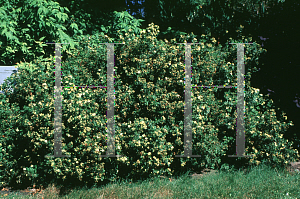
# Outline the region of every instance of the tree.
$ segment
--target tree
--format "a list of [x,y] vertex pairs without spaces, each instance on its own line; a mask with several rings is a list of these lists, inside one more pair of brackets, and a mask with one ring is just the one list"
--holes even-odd
[[262,57],[262,61],[263,65],[258,73],[254,75],[252,79],[254,87],[261,88],[261,92],[264,94],[268,94],[268,89],[274,91],[270,96],[274,102],[281,110],[285,111],[290,119],[295,125],[289,129],[285,136],[290,141],[294,141],[294,147],[299,148],[298,145],[300,143],[295,141],[296,136],[299,138],[300,122],[299,118],[300,110],[295,103],[295,98],[300,94],[298,84],[298,80],[299,78],[297,73],[294,72],[300,68],[298,55],[299,37],[299,30],[295,27],[299,27],[300,19],[300,3],[296,0],[286,1],[282,6],[279,5],[270,10],[269,14],[260,21],[259,33],[265,37],[270,38],[265,46],[268,52],[265,56]]
[[103,0],[89,0],[85,1],[79,0],[54,0],[62,6],[67,7],[70,11],[70,18],[76,22],[79,26],[79,27],[83,29],[83,34],[94,34],[95,30],[101,30],[101,25],[107,26],[113,24],[108,24],[108,21],[112,20],[114,15],[114,11],[121,12],[126,11],[126,5],[124,0],[113,0],[109,1]]
[[58,0],[56,1],[69,8],[70,12],[70,17],[75,23],[79,25],[80,29],[83,29],[83,35],[91,35],[95,34],[100,33],[104,34],[114,39],[119,38],[119,35],[132,28],[137,35],[142,29],[140,28],[142,19],[136,19],[129,14],[126,10],[128,6],[125,3],[125,1],[118,0],[114,0],[109,3],[106,1],[91,0],[83,2],[79,0],[71,1]]
[[[141,18],[146,20],[142,24],[142,28],[146,28],[149,23],[153,22],[160,26],[161,32],[158,38],[171,38],[176,35],[178,37],[180,33],[184,32],[188,33],[193,32],[197,35],[208,34],[217,39],[222,44],[226,43],[230,36],[235,39],[241,39],[242,35],[246,36],[250,32],[248,31],[246,35],[245,28],[252,30],[257,25],[257,21],[265,14],[267,14],[266,9],[285,1],[277,0],[271,0],[266,2],[261,0],[250,1],[248,0],[218,1],[212,0],[181,0],[177,1],[165,0],[145,0],[141,2],[144,9],[145,17]],[[140,18],[140,15],[136,15],[135,18]],[[167,31],[170,26],[173,30]],[[138,9],[142,9],[140,5]],[[244,29],[242,31],[241,24]]]
[[56,2],[50,0],[46,1],[42,0],[28,0],[22,1],[18,0],[8,1],[0,0],[1,5],[0,10],[0,29],[1,33],[0,38],[0,52],[1,56],[0,63],[2,65],[13,65],[17,62],[22,61],[30,61],[37,57],[45,55],[49,55],[49,53],[53,53],[53,47],[48,47],[45,49],[42,48],[47,45],[43,42],[55,42],[70,43],[70,46],[62,45],[63,49],[70,48],[74,48],[75,44],[73,39],[68,34],[67,36],[66,31],[72,32],[72,36],[82,34],[82,30],[78,29],[78,25],[75,23],[71,23],[66,28],[66,22],[68,21],[67,8],[61,6]]
[[[22,1],[18,0],[8,1],[0,0],[2,7],[0,7],[0,29],[1,33],[0,40],[0,52],[1,56],[0,61],[0,65],[14,65],[18,62],[23,61],[29,62],[40,56],[47,57],[53,53],[54,45],[46,45],[45,42],[70,43],[70,45],[62,44],[62,54],[67,50],[74,49],[78,44],[76,40],[76,36],[81,36],[85,34],[93,34],[97,32],[102,32],[116,38],[118,30],[121,32],[131,28],[138,33],[142,29],[138,28],[141,20],[136,20],[125,11],[126,5],[124,1],[118,0],[108,1],[98,1],[93,0],[85,1],[78,0],[74,1],[69,0],[65,1],[57,0],[56,1],[50,0],[28,0]],[[64,56],[62,56],[62,61],[64,60]]]

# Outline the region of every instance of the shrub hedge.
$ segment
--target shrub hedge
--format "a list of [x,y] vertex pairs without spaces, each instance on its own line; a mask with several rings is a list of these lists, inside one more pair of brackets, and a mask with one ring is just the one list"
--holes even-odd
[[[184,129],[184,104],[185,50],[184,45],[176,44],[185,42],[202,43],[192,46],[192,67],[193,73],[192,84],[203,85],[236,85],[236,44],[225,47],[215,45],[215,39],[203,35],[202,40],[198,41],[191,35],[183,36],[180,41],[157,40],[158,28],[152,24],[138,35],[134,35],[130,30],[115,43],[127,43],[123,45],[115,45],[115,139],[116,153],[125,156],[120,158],[103,158],[98,155],[106,155],[106,88],[79,88],[73,86],[92,85],[106,85],[107,79],[106,46],[98,43],[111,43],[112,39],[103,34],[83,37],[79,38],[81,45],[77,50],[63,52],[67,59],[62,64],[62,85],[71,87],[64,87],[62,93],[62,150],[64,155],[71,155],[71,158],[62,158],[44,157],[54,153],[54,57],[35,60],[29,63],[19,63],[18,67],[23,68],[17,72],[17,85],[12,92],[7,90],[9,82],[3,83],[1,90],[5,90],[5,95],[0,95],[1,153],[0,175],[2,184],[13,186],[47,185],[51,182],[92,185],[124,179],[133,180],[161,175],[177,175],[190,169],[199,170],[206,168],[227,170],[241,166],[258,164],[263,162],[273,165],[285,165],[299,157],[297,150],[291,147],[292,143],[282,137],[284,133],[292,123],[287,123],[284,114],[277,116],[272,101],[260,94],[258,89],[252,88],[250,84],[251,73],[255,72],[259,57],[264,51],[258,44],[245,45],[245,129],[246,155],[255,155],[247,158],[231,158],[227,156],[235,154],[236,126],[236,88],[227,89],[207,88],[192,88],[193,132],[193,155],[201,155],[201,158],[176,158],[175,155],[183,155]],[[231,43],[244,42],[230,40]],[[251,42],[251,38],[244,40]]]

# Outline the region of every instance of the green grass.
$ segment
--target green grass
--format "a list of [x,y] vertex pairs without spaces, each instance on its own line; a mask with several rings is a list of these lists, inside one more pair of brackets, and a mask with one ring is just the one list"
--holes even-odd
[[110,184],[100,188],[84,189],[72,189],[65,195],[59,195],[59,189],[54,186],[56,185],[51,185],[41,193],[39,193],[33,196],[23,196],[11,195],[4,197],[9,199],[26,198],[37,198],[52,199],[56,198],[75,199],[79,198],[90,199],[98,199],[103,198],[107,199],[118,198],[200,198],[263,198],[263,199],[270,198],[300,198],[300,174],[296,173],[292,174],[284,170],[279,170],[268,167],[264,165],[260,165],[251,169],[247,172],[241,171],[237,171],[232,173],[228,172],[220,172],[204,175],[197,178],[193,178],[187,173],[176,179],[162,178],[155,178],[137,183],[119,182],[114,184]]

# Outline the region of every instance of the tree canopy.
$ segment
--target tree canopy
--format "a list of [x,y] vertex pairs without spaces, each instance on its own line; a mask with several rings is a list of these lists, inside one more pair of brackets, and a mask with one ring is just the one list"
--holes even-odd
[[[153,22],[160,26],[161,32],[159,36],[161,38],[171,38],[175,36],[177,37],[184,32],[188,33],[192,32],[200,37],[203,34],[210,35],[218,40],[222,45],[231,37],[235,39],[242,39],[242,36],[246,36],[251,32],[247,30],[257,29],[258,21],[263,17],[268,14],[268,10],[275,6],[284,2],[284,0],[271,0],[267,1],[259,0],[228,0],[224,1],[208,0],[180,0],[176,1],[166,0],[143,0],[141,4],[137,4],[138,0],[132,0],[136,3],[129,5],[132,6],[130,13],[134,12],[138,13],[134,16],[145,20],[142,24],[142,28],[146,28],[149,23]],[[139,12],[142,8],[144,12],[144,17]]]
[[[137,32],[141,31],[137,28],[141,20],[136,20],[125,11],[123,12],[114,11],[112,7],[116,3],[122,1],[111,1],[111,6],[105,1],[74,1],[30,0],[14,0],[10,1],[0,0],[0,29],[1,33],[0,38],[0,52],[1,56],[0,61],[0,65],[14,65],[18,62],[23,61],[29,62],[38,57],[49,57],[50,54],[53,54],[54,46],[48,46],[44,42],[63,43],[70,43],[62,45],[63,51],[68,50],[77,46],[76,37],[95,32],[102,32],[109,35],[117,35],[117,30],[123,32],[131,28]],[[124,5],[113,7],[121,11],[125,9]]]
[[[130,1],[118,0],[105,1],[107,0],[89,0],[85,1],[79,0],[14,0],[10,1],[0,0],[0,29],[1,33],[0,38],[0,52],[1,56],[0,61],[0,65],[13,65],[17,62],[22,61],[29,61],[40,56],[47,56],[53,52],[54,47],[47,46],[44,42],[50,42],[71,43],[62,45],[63,50],[77,47],[76,37],[88,34],[93,34],[97,32],[101,32],[113,38],[118,38],[118,36],[131,28],[137,33],[142,29],[144,29],[152,22],[160,26],[161,33],[158,38],[177,38],[182,34],[193,32],[197,36],[204,34],[210,35],[218,40],[218,42],[223,43],[230,37],[237,39],[241,39],[242,35],[245,35],[243,28],[252,29],[257,25],[254,20],[262,16],[268,7],[284,1],[280,0],[270,0],[266,2],[261,0],[250,1],[248,0],[220,1],[210,0],[181,0],[177,1],[165,0],[143,0],[140,5],[137,0]],[[126,10],[138,13],[135,17],[131,16]],[[144,18],[139,10],[144,7]],[[261,4],[261,11],[258,9]]]

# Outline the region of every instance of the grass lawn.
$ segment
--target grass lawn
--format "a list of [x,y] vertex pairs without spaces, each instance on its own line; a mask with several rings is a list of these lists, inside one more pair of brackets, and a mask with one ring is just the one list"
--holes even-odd
[[164,178],[156,178],[149,180],[136,183],[125,182],[112,184],[100,188],[84,189],[72,189],[65,195],[59,195],[59,189],[52,185],[49,186],[44,190],[32,196],[20,196],[12,194],[5,196],[1,196],[9,199],[26,198],[37,198],[52,199],[56,198],[75,199],[79,198],[86,199],[92,199],[135,198],[220,198],[273,198],[300,198],[300,174],[296,173],[290,173],[285,170],[280,171],[263,165],[259,165],[246,173],[241,171],[231,173],[221,172],[217,172],[196,177],[192,177],[187,173],[176,179]]

